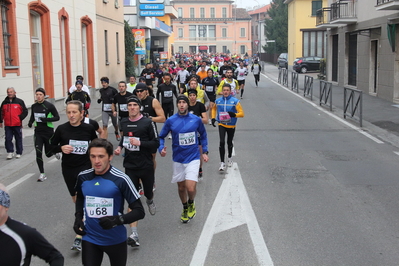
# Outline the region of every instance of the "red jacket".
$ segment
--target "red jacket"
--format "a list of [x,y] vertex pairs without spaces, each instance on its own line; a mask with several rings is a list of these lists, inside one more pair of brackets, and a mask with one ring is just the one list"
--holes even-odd
[[28,115],[28,111],[23,100],[16,97],[14,97],[11,101],[7,96],[2,103],[1,106],[0,119],[0,123],[3,123],[3,119],[4,121],[4,126],[22,126],[22,120]]

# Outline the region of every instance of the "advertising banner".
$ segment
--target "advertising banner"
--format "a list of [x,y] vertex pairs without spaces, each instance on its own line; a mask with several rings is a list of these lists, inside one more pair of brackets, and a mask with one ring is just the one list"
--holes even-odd
[[134,33],[135,43],[135,53],[138,54],[142,55],[146,54],[145,43],[145,29],[132,29],[133,35]]

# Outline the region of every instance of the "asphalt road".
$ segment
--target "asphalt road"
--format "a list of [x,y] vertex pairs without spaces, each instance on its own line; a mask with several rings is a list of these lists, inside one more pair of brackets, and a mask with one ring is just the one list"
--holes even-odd
[[[245,111],[245,118],[239,119],[234,142],[235,147],[234,166],[228,169],[226,174],[219,173],[218,130],[207,124],[210,161],[204,167],[204,180],[198,184],[196,201],[197,215],[189,224],[180,224],[181,204],[178,197],[176,185],[170,183],[172,171],[170,154],[165,158],[157,157],[155,202],[158,210],[155,216],[148,215],[139,223],[140,249],[129,248],[128,265],[397,265],[399,260],[397,249],[399,242],[397,205],[399,180],[398,148],[367,134],[313,104],[262,75],[260,87],[254,87],[253,75],[249,74],[242,104]],[[0,180],[7,185],[12,184],[10,215],[17,220],[23,221],[36,228],[64,254],[67,266],[80,265],[80,254],[69,250],[74,238],[72,227],[74,219],[74,208],[61,174],[60,162],[50,157],[45,165],[48,180],[42,183],[36,182],[38,171],[34,159],[34,152],[26,153],[20,160],[14,159],[2,168]],[[112,164],[122,170],[122,158],[115,156]],[[45,265],[43,261],[34,258],[32,265]],[[24,145],[32,145],[31,137],[26,137]],[[110,139],[117,145],[111,130]],[[103,265],[109,265],[106,255]]]

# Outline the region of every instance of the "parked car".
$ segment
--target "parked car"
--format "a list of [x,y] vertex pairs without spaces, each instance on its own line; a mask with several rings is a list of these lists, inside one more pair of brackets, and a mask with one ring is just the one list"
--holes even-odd
[[288,53],[281,53],[278,58],[277,65],[278,63],[278,68],[284,68],[288,69]]
[[299,73],[305,73],[308,71],[319,71],[320,69],[320,62],[322,58],[314,56],[310,56],[308,57],[304,57],[298,58],[294,61],[293,66],[293,70]]

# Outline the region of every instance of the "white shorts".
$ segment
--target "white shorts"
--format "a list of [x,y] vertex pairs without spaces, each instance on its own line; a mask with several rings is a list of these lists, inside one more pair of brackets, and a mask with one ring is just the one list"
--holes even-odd
[[200,160],[198,159],[199,160],[194,160],[190,162],[185,164],[176,162],[173,163],[173,175],[171,183],[175,183],[180,182],[187,180],[191,180],[197,182],[198,182],[198,176],[199,172]]

